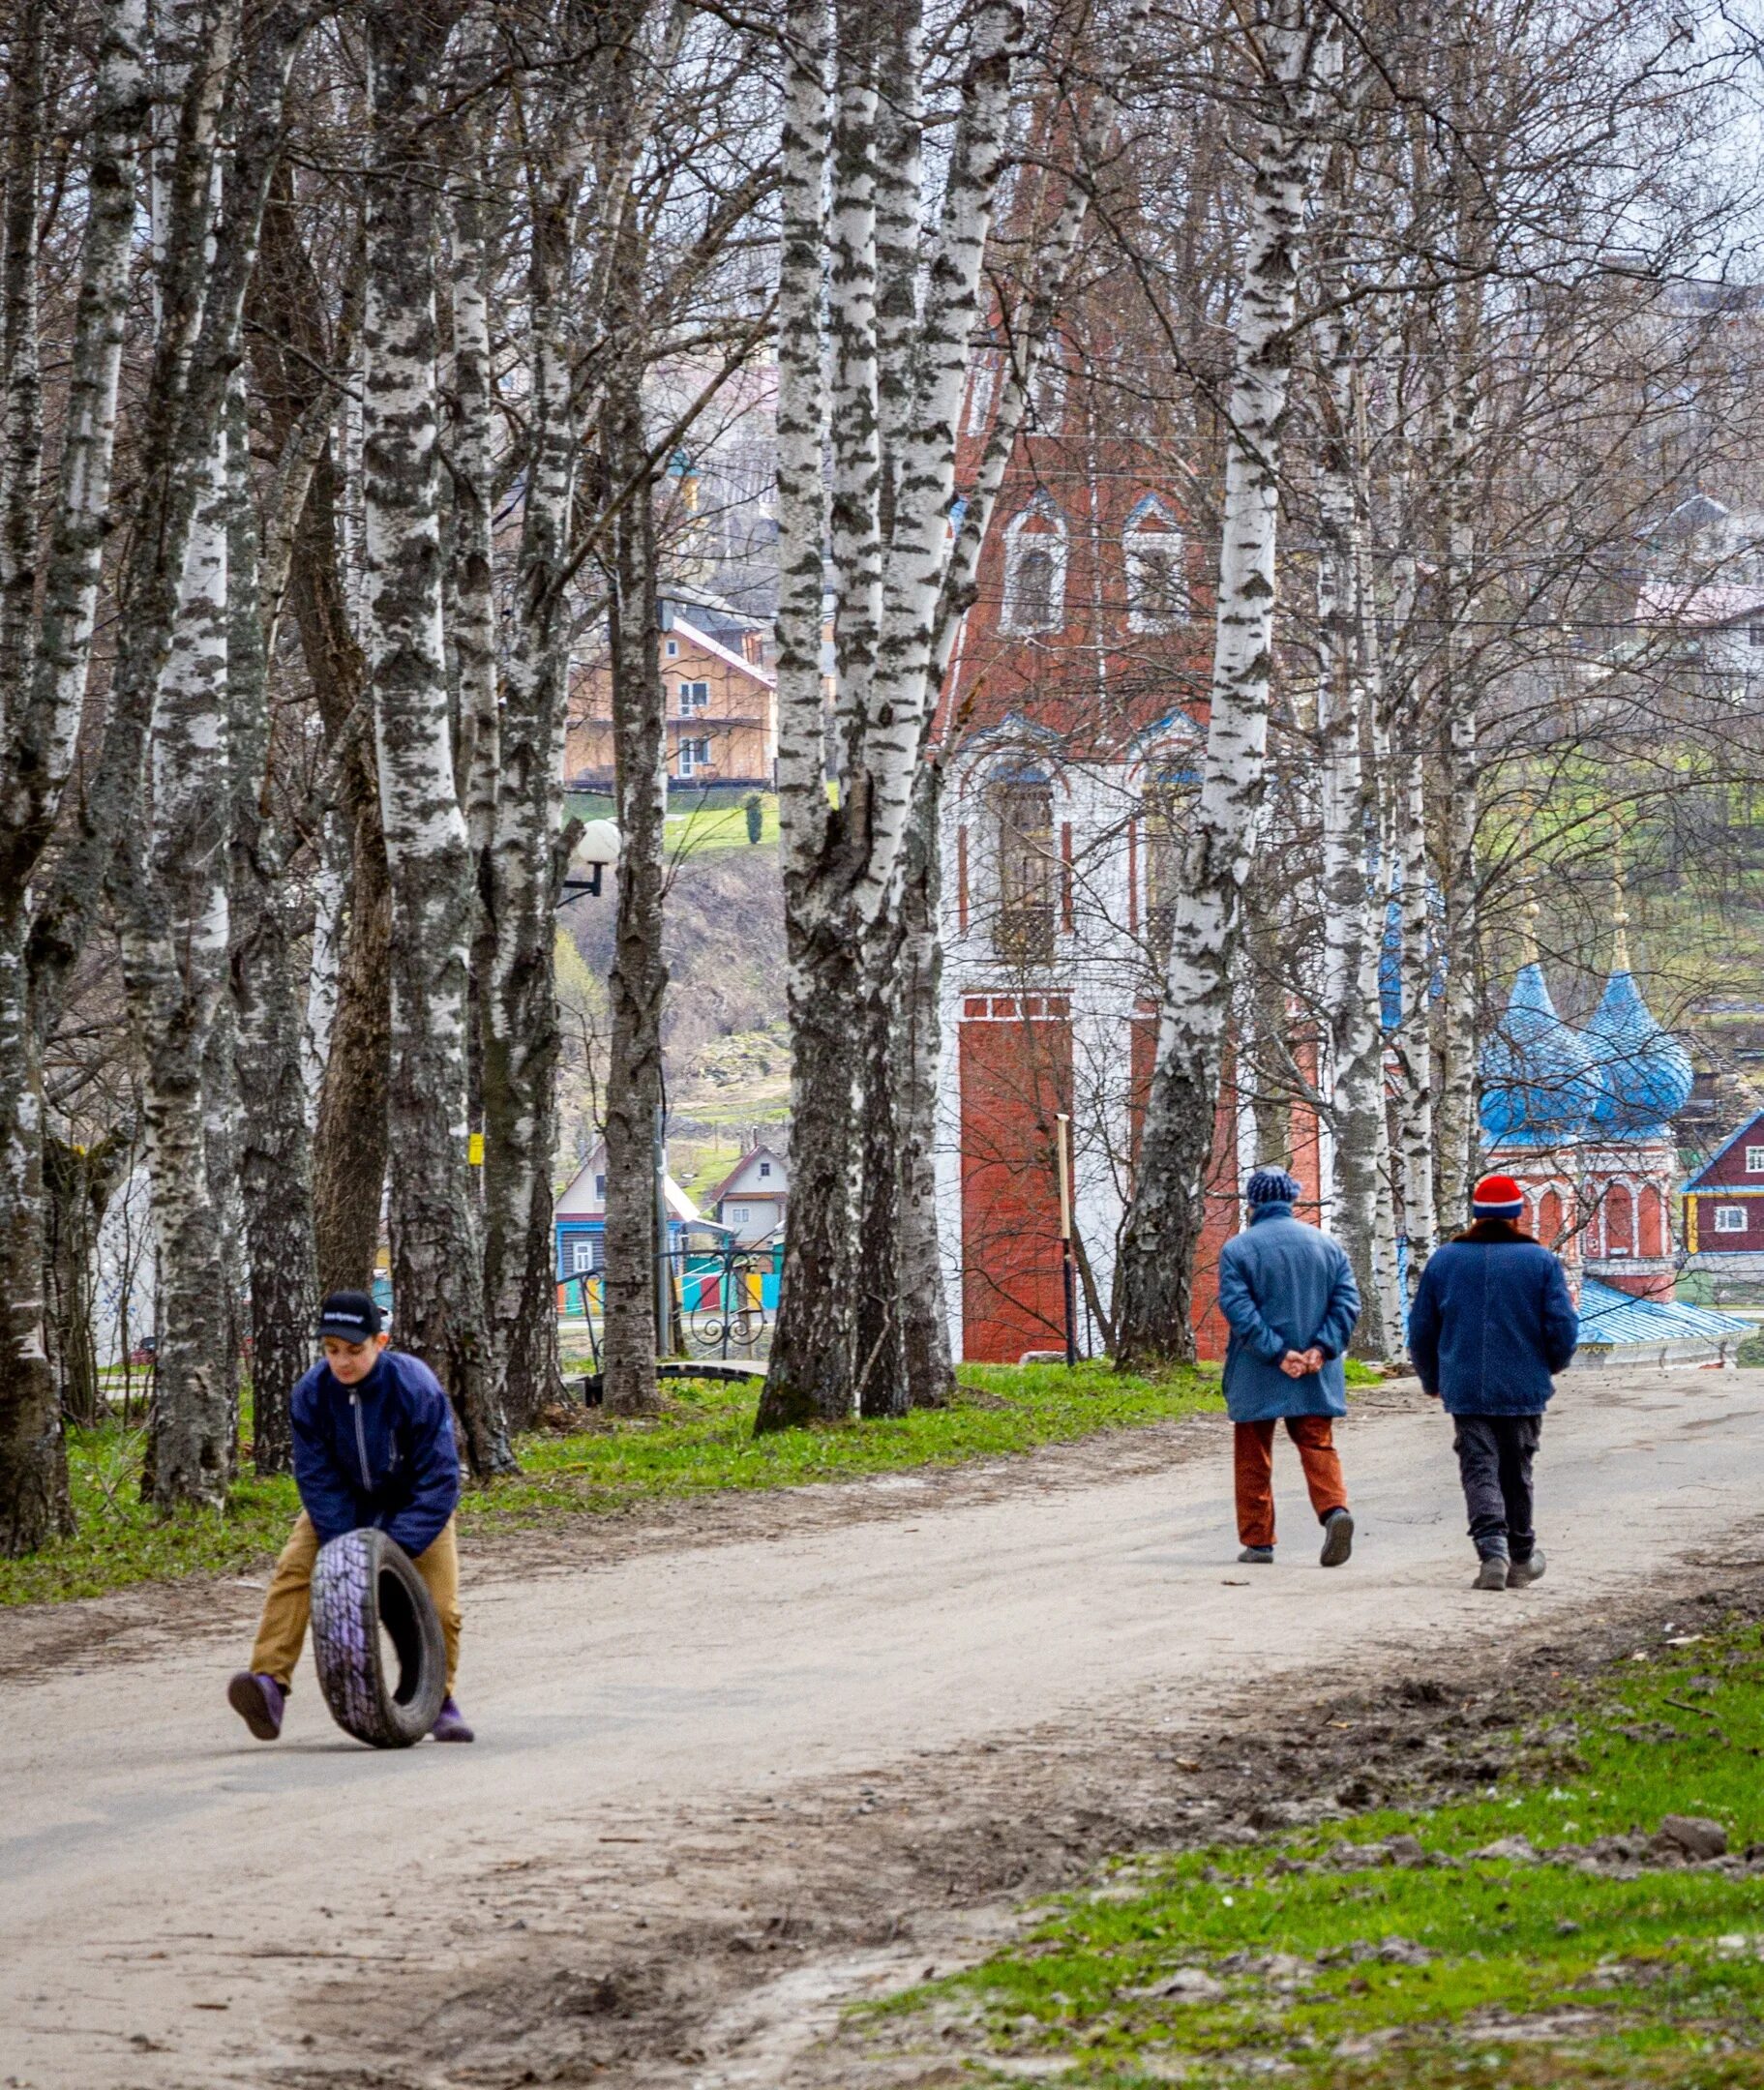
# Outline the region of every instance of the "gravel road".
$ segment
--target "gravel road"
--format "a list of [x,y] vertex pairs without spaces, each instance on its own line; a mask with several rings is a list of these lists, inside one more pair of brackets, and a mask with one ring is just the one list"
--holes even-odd
[[[245,1651],[200,1633],[131,1662],[99,1649],[0,1691],[6,1807],[0,1842],[0,2084],[37,2090],[200,2090],[206,2085],[521,2082],[524,2007],[492,2003],[523,1965],[561,1982],[724,1879],[734,1922],[765,1881],[786,1908],[838,1854],[839,1817],[869,1814],[879,1789],[932,1789],[1002,1813],[1012,1803],[987,1766],[1030,1738],[1097,1778],[1096,1739],[1112,1731],[1189,1728],[1252,1688],[1288,1698],[1310,1679],[1368,1678],[1544,1630],[1567,1636],[1644,1591],[1755,1557],[1764,1493],[1764,1379],[1749,1373],[1576,1374],[1552,1409],[1538,1471],[1549,1576],[1528,1593],[1474,1594],[1447,1426],[1419,1397],[1383,1389],[1340,1432],[1360,1534],[1349,1567],[1324,1572],[1290,1446],[1277,1451],[1284,1544],[1273,1570],[1235,1566],[1224,1424],[1187,1428],[1176,1462],[1154,1471],[1134,1433],[1000,1468],[1010,1483],[965,1490],[935,1475],[863,1483],[849,1499],[861,1515],[718,1541],[714,1502],[662,1545],[598,1559],[591,1526],[578,1565],[467,1582],[461,1698],[482,1738],[474,1747],[377,1754],[351,1744],[330,1723],[306,1667],[280,1745],[254,1745],[224,1703],[224,1677]],[[591,2071],[542,2079],[772,2085],[787,2078],[778,2060],[725,2061],[694,2045],[638,2067],[614,2040]],[[229,1620],[252,1600],[235,1589],[223,1599]]]

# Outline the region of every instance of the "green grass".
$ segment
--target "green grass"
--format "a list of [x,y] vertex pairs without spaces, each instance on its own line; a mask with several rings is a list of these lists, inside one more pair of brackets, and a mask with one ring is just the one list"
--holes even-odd
[[[694,1381],[670,1383],[670,1413],[655,1420],[600,1422],[580,1434],[528,1436],[520,1443],[522,1476],[465,1494],[460,1519],[465,1537],[614,1512],[648,1500],[726,1489],[767,1489],[848,1479],[1028,1450],[1109,1428],[1144,1425],[1220,1406],[1215,1377],[1204,1368],[1155,1380],[1121,1376],[1099,1363],[1080,1366],[962,1367],[960,1397],[947,1409],[828,1429],[785,1431],[755,1440],[752,1430],[758,1388]],[[292,1479],[241,1479],[224,1510],[159,1519],[137,1500],[142,1435],[112,1425],[70,1432],[70,1461],[78,1533],[24,1559],[0,1562],[0,1605],[88,1597],[143,1581],[256,1569],[279,1549],[298,1506]]]
[[[882,2011],[972,2013],[989,2051],[1026,2060],[1042,2080],[1128,2090],[1157,2082],[1236,2083],[1272,2070],[1302,2090],[1420,2090],[1448,2084],[1764,2085],[1764,1879],[1654,1867],[1629,1880],[1469,1855],[1496,1839],[1523,1836],[1538,1849],[1653,1830],[1669,1811],[1716,1818],[1738,1852],[1764,1836],[1764,1652],[1755,1624],[1686,1649],[1666,1647],[1578,1692],[1553,1729],[1532,1738],[1520,1787],[1421,1812],[1378,1811],[1255,1845],[1127,1862],[1100,1891],[1062,1899],[1025,1942],[970,1973],[911,1992]],[[1458,1864],[1450,1867],[1328,1866],[1332,1845],[1369,1845],[1400,1833]],[[1504,2024],[1564,2011],[1593,2015],[1548,2037],[1502,2038]],[[1151,1994],[1180,1969],[1201,1969],[1223,1990],[1187,1999]],[[1429,1955],[1420,1965],[1353,1956],[1395,1938]],[[1021,2076],[977,2060],[972,2080],[1001,2081]]]
[[[742,791],[732,795],[714,791],[703,803],[685,791],[671,794],[665,831],[665,845],[670,860],[710,851],[776,845],[779,832],[776,795],[762,791],[762,834],[757,846],[749,841],[744,801],[749,792]],[[584,820],[613,820],[616,812],[611,797],[577,792],[569,797],[568,812]]]

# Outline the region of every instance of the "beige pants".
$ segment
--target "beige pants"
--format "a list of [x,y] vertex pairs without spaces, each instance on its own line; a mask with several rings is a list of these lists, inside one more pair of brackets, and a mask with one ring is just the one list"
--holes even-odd
[[[249,1665],[254,1673],[268,1675],[287,1691],[304,1644],[310,1614],[310,1584],[318,1547],[317,1534],[308,1515],[302,1510],[276,1565]],[[457,1670],[461,1622],[458,1599],[458,1563],[455,1523],[452,1518],[414,1564],[438,1612],[445,1644],[447,1694],[453,1693]]]

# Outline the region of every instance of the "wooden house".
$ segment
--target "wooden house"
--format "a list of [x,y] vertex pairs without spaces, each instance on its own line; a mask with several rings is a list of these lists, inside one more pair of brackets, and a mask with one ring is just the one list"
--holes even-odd
[[710,1196],[709,1205],[717,1219],[728,1228],[738,1245],[747,1246],[767,1241],[782,1235],[789,1191],[789,1161],[776,1149],[762,1143],[749,1150]]
[[[605,1262],[607,1166],[605,1141],[598,1142],[580,1170],[555,1202],[553,1210],[557,1282],[562,1285],[572,1278],[597,1276]],[[701,1238],[721,1233],[721,1229],[703,1220],[695,1204],[671,1176],[664,1177],[664,1188],[669,1209],[670,1248],[678,1249],[699,1245]]]
[[[777,751],[776,677],[763,663],[763,636],[757,628],[729,633],[730,644],[677,609],[659,644],[668,716],[668,771],[671,790],[734,786],[772,789]],[[583,665],[572,682],[565,731],[564,780],[570,788],[607,790],[613,777],[611,671],[604,655]]]
[[1742,1123],[1682,1186],[1685,1248],[1694,1268],[1705,1268],[1734,1276],[1764,1277],[1764,1111],[1758,1111]]

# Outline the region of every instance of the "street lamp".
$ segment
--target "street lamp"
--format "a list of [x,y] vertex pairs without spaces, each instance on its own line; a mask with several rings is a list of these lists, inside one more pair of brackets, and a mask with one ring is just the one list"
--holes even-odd
[[602,878],[605,868],[617,863],[621,841],[619,830],[614,822],[604,819],[584,822],[561,885],[559,906],[587,895],[598,896],[602,890]]

